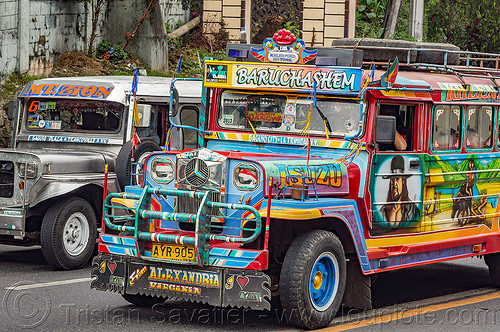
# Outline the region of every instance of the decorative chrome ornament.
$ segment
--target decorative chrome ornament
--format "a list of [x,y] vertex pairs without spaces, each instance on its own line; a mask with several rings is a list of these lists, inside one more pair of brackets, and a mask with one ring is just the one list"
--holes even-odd
[[190,160],[185,167],[185,177],[187,182],[191,185],[195,187],[200,187],[207,183],[207,182],[210,177],[210,171],[208,166],[205,161],[198,158],[193,158],[195,159]]

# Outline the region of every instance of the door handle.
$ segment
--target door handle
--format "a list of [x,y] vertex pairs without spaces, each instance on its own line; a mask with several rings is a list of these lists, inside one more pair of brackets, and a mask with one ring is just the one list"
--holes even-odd
[[418,159],[411,159],[410,161],[409,168],[415,170],[419,170],[420,166],[420,160]]

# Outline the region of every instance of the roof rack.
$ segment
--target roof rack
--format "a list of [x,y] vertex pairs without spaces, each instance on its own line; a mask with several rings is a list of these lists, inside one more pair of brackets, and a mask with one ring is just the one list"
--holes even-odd
[[339,48],[364,50],[363,65],[366,67],[374,64],[377,66],[388,66],[393,59],[398,57],[400,66],[408,67],[418,70],[425,70],[456,73],[456,74],[479,77],[500,78],[500,54],[479,52],[462,51],[456,46],[451,44],[417,43],[394,40],[362,39],[342,39],[334,41],[333,46]]

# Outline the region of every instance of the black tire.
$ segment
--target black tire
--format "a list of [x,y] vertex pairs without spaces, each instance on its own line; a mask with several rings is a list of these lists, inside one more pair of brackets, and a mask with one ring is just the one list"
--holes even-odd
[[152,295],[130,294],[122,294],[122,296],[125,300],[134,305],[142,307],[151,307],[156,304],[161,303],[162,303],[167,299],[160,297],[152,296]]
[[47,211],[42,222],[40,237],[41,245],[43,254],[48,264],[58,269],[63,269],[67,270],[81,268],[89,261],[92,256],[95,245],[96,235],[97,230],[95,213],[92,207],[86,200],[76,197],[63,200],[50,207]]
[[[445,51],[460,51],[459,47],[452,44],[440,43],[431,43],[413,42],[401,40],[362,38],[341,38],[332,41],[332,46],[343,48],[355,48],[362,49],[364,53],[363,57],[364,61],[392,62],[397,56],[401,65],[407,63],[408,51],[404,49],[415,49],[410,52],[410,62],[416,63],[444,64],[444,59]],[[447,65],[458,65],[459,58],[459,54],[447,54]],[[426,49],[422,51],[416,49]]]
[[[134,165],[137,167],[142,167],[146,158],[153,152],[157,151],[161,151],[161,147],[157,143],[153,141],[143,141],[138,147],[138,149],[134,151],[133,155],[134,159],[134,163],[138,163],[141,165]],[[142,185],[142,175],[132,175],[132,185]],[[134,168],[134,173],[139,173],[140,170]]]
[[125,186],[130,185],[130,176],[132,152],[132,141],[127,141],[122,147],[116,159],[115,172],[122,191],[125,191]]
[[155,142],[150,140],[146,140],[139,145],[137,150],[133,150],[133,146],[132,141],[126,142],[122,147],[117,157],[116,162],[116,168],[115,166],[118,181],[120,185],[122,191],[124,191],[126,186],[131,184],[134,185],[141,185],[142,176],[133,176],[131,180],[132,156],[135,162],[140,162],[144,161],[146,157],[150,154],[155,151],[161,151],[161,147]]
[[[291,323],[300,328],[315,329],[327,326],[335,316],[340,306],[344,294],[346,279],[346,266],[344,250],[340,241],[333,233],[322,230],[315,230],[301,235],[295,239],[288,250],[284,260],[280,276],[280,296],[281,304],[285,312],[291,313]],[[323,280],[323,275],[317,267],[323,262],[332,262],[334,273]],[[313,299],[317,292],[324,294],[317,298]],[[324,284],[326,289],[331,291],[322,291]],[[336,278],[328,280],[332,275]],[[316,281],[320,280],[317,288]],[[312,276],[313,270],[317,272]]]
[[500,289],[500,253],[496,253],[492,254],[484,255],[485,261],[489,269],[489,272],[492,283],[495,287],[499,287]]

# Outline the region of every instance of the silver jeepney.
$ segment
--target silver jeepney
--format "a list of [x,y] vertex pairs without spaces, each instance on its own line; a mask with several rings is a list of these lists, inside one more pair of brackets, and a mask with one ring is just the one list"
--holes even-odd
[[[117,76],[103,77],[84,77],[43,79],[30,82],[18,95],[13,108],[13,135],[10,148],[0,150],[0,244],[31,245],[41,244],[43,253],[48,263],[57,268],[68,269],[79,268],[87,263],[93,252],[97,230],[101,223],[105,165],[108,165],[107,192],[118,192],[130,183],[130,156],[139,159],[164,145],[169,124],[170,78],[154,77],[139,77],[135,99],[131,92],[133,77]],[[198,113],[201,95],[201,82],[193,81],[176,82],[178,93],[177,108],[189,115]],[[142,143],[134,152],[131,141],[137,135]],[[182,132],[175,139],[177,149],[183,148]]]

